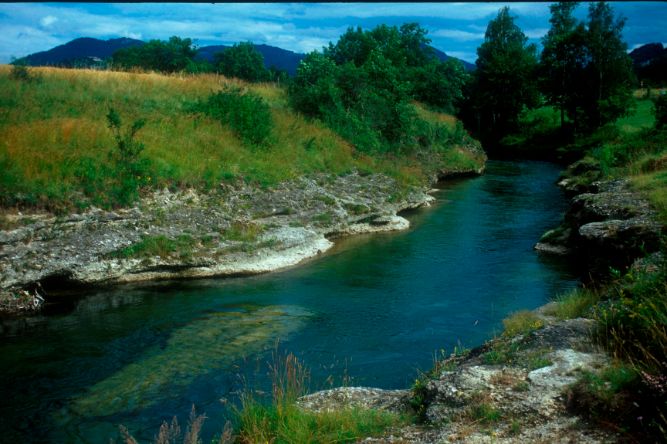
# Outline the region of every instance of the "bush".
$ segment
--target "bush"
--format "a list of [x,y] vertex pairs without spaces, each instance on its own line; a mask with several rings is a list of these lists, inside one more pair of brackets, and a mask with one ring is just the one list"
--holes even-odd
[[[126,206],[136,201],[139,197],[139,189],[148,183],[150,175],[148,161],[139,157],[145,148],[144,144],[135,140],[136,133],[147,123],[144,119],[139,119],[123,132],[122,121],[119,115],[112,107],[106,115],[108,127],[112,132],[116,143],[116,149],[109,154],[114,168],[110,172],[112,176],[111,187],[108,194],[112,205]],[[102,172],[99,177],[105,177],[103,166],[98,169],[93,169],[94,173]]]
[[667,127],[667,95],[662,94],[654,100],[655,118],[655,124],[656,128],[661,129]]
[[243,92],[237,88],[230,88],[211,95],[206,102],[195,105],[195,110],[202,112],[218,120],[224,125],[229,125],[235,133],[247,143],[254,145],[261,145],[266,143],[272,131],[273,123],[270,107],[258,96],[249,92]]
[[12,67],[10,74],[10,78],[14,80],[26,82],[31,82],[37,78],[31,74],[28,68],[25,64],[21,63],[17,63],[15,62]]

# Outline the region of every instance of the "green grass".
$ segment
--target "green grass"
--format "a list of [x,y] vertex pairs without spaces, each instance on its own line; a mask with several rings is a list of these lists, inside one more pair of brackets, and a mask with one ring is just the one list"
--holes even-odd
[[485,424],[490,424],[495,423],[501,420],[502,416],[501,412],[487,403],[482,402],[471,407],[468,413],[471,419],[478,423]]
[[575,396],[576,408],[602,421],[614,417],[616,423],[628,430],[641,442],[663,441],[667,434],[667,263],[664,258],[648,259],[644,269],[630,269],[625,275],[618,277],[607,287],[606,294],[611,298],[596,306],[595,317],[598,326],[594,338],[617,360],[614,365],[597,373],[587,374],[570,390]]
[[222,232],[222,239],[243,242],[254,242],[263,231],[262,226],[252,223],[233,222],[231,226]]
[[649,99],[640,99],[635,101],[635,107],[628,116],[620,118],[616,121],[616,125],[621,132],[626,133],[634,133],[646,129],[652,128],[655,123],[655,117],[653,113],[653,102]]
[[383,411],[360,409],[343,409],[330,412],[315,413],[302,410],[292,403],[279,409],[274,406],[266,406],[259,403],[245,401],[239,414],[240,434],[240,441],[252,443],[267,442],[296,444],[297,443],[350,443],[366,437],[382,435],[388,428],[407,425],[410,421],[409,417]]
[[533,311],[523,310],[512,314],[503,320],[504,331],[503,335],[511,337],[521,334],[526,334],[544,327],[544,322]]
[[584,288],[578,288],[556,298],[555,303],[547,312],[547,314],[554,316],[560,320],[572,319],[584,316],[590,313],[592,307],[599,302],[601,298],[601,294],[597,291]]
[[147,258],[157,256],[164,259],[175,254],[182,258],[188,257],[191,253],[194,245],[196,241],[189,235],[181,235],[174,239],[161,235],[159,236],[146,236],[140,241],[124,248],[112,252],[108,256],[114,258]]
[[[94,205],[110,207],[128,204],[103,197],[117,175],[112,157],[116,144],[105,117],[112,107],[127,125],[142,118],[146,124],[133,138],[145,147],[141,154],[142,173],[136,180],[141,192],[167,186],[212,189],[220,182],[242,180],[262,186],[269,186],[310,173],[346,174],[353,170],[383,173],[397,179],[400,186],[425,183],[433,167],[414,156],[364,155],[320,121],[307,119],[289,108],[285,89],[272,84],[250,84],[213,74],[175,75],[47,68],[29,68],[38,81],[27,82],[11,78],[10,66],[0,66],[0,170],[0,206],[42,207],[54,211],[62,211]],[[212,116],[194,111],[198,103],[205,103],[212,93],[236,88],[242,97],[247,91],[270,107],[270,133],[259,148],[254,139]],[[431,112],[431,119],[456,122],[453,117]]]
[[389,412],[370,409],[340,407],[334,411],[314,412],[301,409],[296,402],[301,395],[305,394],[309,373],[299,360],[291,354],[281,358],[274,353],[274,364],[269,370],[273,380],[271,403],[260,402],[250,391],[241,397],[241,406],[235,413],[238,429],[239,441],[246,443],[272,442],[277,443],[321,443],[356,442],[364,437],[381,435],[390,427],[405,426],[413,420],[409,416]]
[[[653,208],[657,211],[659,217],[663,224],[667,224],[667,168],[650,173],[637,175],[632,177],[632,184],[634,188],[646,195]],[[665,159],[667,155],[663,154],[661,158]],[[663,168],[667,167],[667,162],[665,162]]]

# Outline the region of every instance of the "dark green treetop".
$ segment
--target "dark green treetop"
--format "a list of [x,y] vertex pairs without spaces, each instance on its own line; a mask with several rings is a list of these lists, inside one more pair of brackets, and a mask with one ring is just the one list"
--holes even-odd
[[477,68],[473,76],[471,91],[471,102],[478,125],[478,129],[482,129],[486,138],[498,139],[516,128],[518,117],[523,108],[533,106],[537,99],[535,76],[537,62],[535,45],[527,43],[527,37],[514,22],[514,18],[510,14],[509,7],[503,7],[495,18],[489,22],[483,44],[477,49],[478,57],[476,64]]
[[224,75],[230,77],[235,77],[253,82],[266,81],[270,79],[270,72],[265,68],[263,57],[251,42],[243,42],[235,45],[215,55],[215,63],[219,71]]

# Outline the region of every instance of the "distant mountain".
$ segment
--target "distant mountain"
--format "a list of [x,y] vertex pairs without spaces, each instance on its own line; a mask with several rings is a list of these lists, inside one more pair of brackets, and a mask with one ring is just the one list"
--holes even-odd
[[[49,50],[28,55],[20,60],[31,66],[75,66],[86,61],[92,63],[98,62],[109,57],[116,51],[120,49],[145,44],[140,40],[125,38],[121,38],[106,40],[101,40],[93,38],[78,38],[65,44],[53,48]],[[305,55],[265,44],[259,44],[254,47],[263,55],[265,66],[269,68],[273,67],[288,72],[291,76],[295,75],[298,65]],[[198,47],[197,58],[201,60],[213,61],[215,53],[225,51],[230,46],[220,45]],[[436,48],[432,48],[436,57],[442,61],[452,58]],[[465,61],[460,60],[467,71],[474,70],[476,66]]]
[[[267,45],[262,44],[253,46],[261,53],[264,58],[264,63],[267,68],[273,67],[288,72],[289,75],[294,76],[299,63],[306,55]],[[215,45],[198,48],[197,58],[212,62],[216,53],[225,51],[230,46],[220,45]]]
[[663,85],[667,85],[667,48],[663,47],[662,43],[649,43],[635,49],[628,54],[633,62],[633,67],[638,79],[643,81],[646,80],[650,84],[654,86]]
[[652,60],[657,58],[661,56],[665,53],[665,49],[662,43],[648,43],[631,51],[629,55],[633,62],[634,66],[640,67],[648,65]]
[[84,37],[73,40],[63,45],[57,46],[49,50],[28,55],[20,60],[31,66],[36,66],[71,65],[74,61],[78,61],[86,59],[104,59],[109,57],[116,51],[120,49],[145,44],[140,40],[125,38],[121,38],[106,40],[102,40]]
[[462,63],[465,70],[469,72],[475,70],[476,68],[475,64],[472,64],[463,60],[455,58],[455,57],[448,56],[445,52],[438,50],[438,49],[431,46],[430,48],[433,50],[435,56],[441,61],[445,61],[451,58],[457,60],[458,60]]

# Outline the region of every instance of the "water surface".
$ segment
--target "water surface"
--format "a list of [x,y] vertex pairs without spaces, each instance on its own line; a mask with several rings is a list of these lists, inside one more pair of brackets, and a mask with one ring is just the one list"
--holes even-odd
[[419,369],[428,369],[439,350],[476,346],[500,330],[502,318],[514,310],[535,308],[576,285],[574,274],[563,265],[538,256],[531,248],[543,232],[559,223],[567,202],[554,184],[559,168],[546,162],[494,162],[483,177],[444,183],[434,206],[408,214],[413,228],[402,233],[366,235],[343,240],[328,254],[286,271],[255,277],[125,286],[90,294],[66,312],[1,323],[0,379],[0,429],[6,442],[78,442],[105,443],[117,433],[117,424],[125,424],[137,438],[152,439],[163,419],[176,415],[184,422],[192,404],[208,414],[204,435],[221,431],[226,410],[221,399],[233,400],[243,384],[266,389],[267,362],[278,338],[281,350],[296,353],[312,371],[311,389],[325,388],[346,378],[350,384],[394,388],[408,388]]

